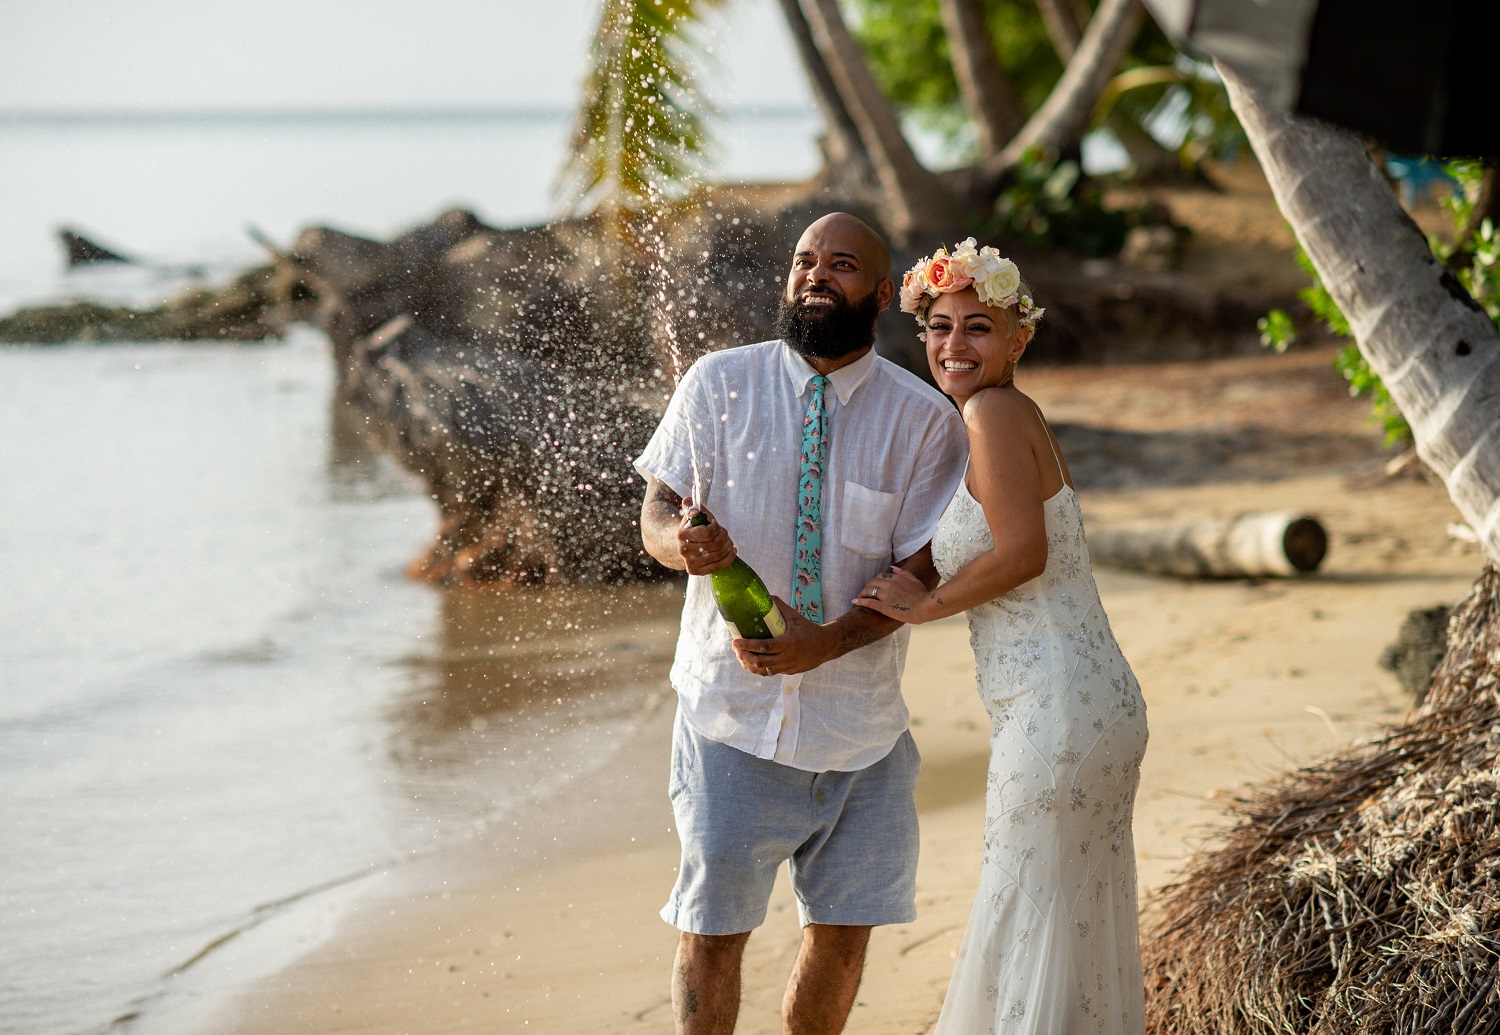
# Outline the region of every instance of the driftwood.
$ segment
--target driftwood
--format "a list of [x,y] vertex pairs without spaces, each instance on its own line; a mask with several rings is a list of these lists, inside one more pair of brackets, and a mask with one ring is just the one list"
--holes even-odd
[[1149,1030],[1156,1035],[1259,1035],[1296,1032],[1311,1035],[1438,1032],[1470,1035],[1500,1031],[1500,683],[1500,573],[1490,566],[1452,615],[1448,647],[1420,709],[1406,723],[1375,739],[1252,790],[1233,807],[1238,819],[1211,850],[1195,855],[1180,882],[1164,892],[1143,931]]
[[23,308],[0,320],[0,344],[51,344],[76,341],[260,341],[282,338],[291,322],[309,317],[312,311],[311,297],[301,286],[288,281],[273,267],[258,267],[243,273],[222,288],[194,287],[157,306],[140,309],[81,301]]
[[68,267],[83,266],[104,263],[134,263],[135,260],[96,243],[71,229],[63,228],[58,231],[58,237],[63,246]]
[[1191,578],[1287,577],[1312,572],[1320,565],[1327,551],[1327,533],[1316,519],[1290,511],[1245,513],[1229,519],[1166,524],[1126,529],[1102,529],[1089,532],[1090,556],[1100,564],[1164,575]]

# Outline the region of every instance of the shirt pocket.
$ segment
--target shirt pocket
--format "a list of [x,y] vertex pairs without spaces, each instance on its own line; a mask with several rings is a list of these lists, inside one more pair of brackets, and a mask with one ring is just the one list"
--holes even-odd
[[881,492],[846,480],[843,485],[840,540],[846,548],[864,557],[882,560],[890,558],[892,549],[892,536],[905,494]]

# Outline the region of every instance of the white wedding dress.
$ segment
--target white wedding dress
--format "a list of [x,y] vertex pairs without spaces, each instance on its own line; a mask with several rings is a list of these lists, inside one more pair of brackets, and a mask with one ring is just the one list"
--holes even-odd
[[[1138,684],[1112,634],[1094,583],[1076,493],[1066,485],[1044,504],[1049,557],[1043,575],[968,612],[979,692],[992,722],[982,873],[972,912],[934,1035],[1142,1035],[1144,992],[1139,948],[1132,812],[1147,735],[1146,712]],[[981,507],[962,484],[933,537],[934,560],[944,579],[994,545]]]

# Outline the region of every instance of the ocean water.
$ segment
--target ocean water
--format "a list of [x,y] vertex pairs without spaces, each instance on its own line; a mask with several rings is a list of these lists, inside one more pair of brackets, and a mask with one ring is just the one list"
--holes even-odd
[[[175,285],[169,268],[198,265],[214,275],[265,259],[246,231],[250,225],[286,245],[303,226],[325,225],[381,238],[461,205],[495,226],[543,222],[562,210],[554,188],[567,151],[572,121],[564,113],[408,115],[375,112],[361,115],[171,115],[43,117],[0,116],[0,307],[80,291],[96,296],[149,297]],[[730,113],[717,122],[714,176],[723,181],[805,180],[818,170],[817,117],[808,110]],[[161,274],[145,271],[63,276],[57,228],[73,227],[115,250],[169,269]]]
[[[140,1027],[171,1011],[177,972],[245,930],[358,890],[370,876],[484,828],[525,797],[566,794],[572,782],[600,766],[661,693],[679,598],[673,585],[608,590],[444,593],[408,580],[403,569],[433,534],[437,516],[418,483],[364,446],[334,402],[327,343],[309,329],[273,345],[153,344],[0,349],[0,787],[0,1034],[79,1035]],[[184,264],[221,273],[261,258],[241,228],[252,223],[280,241],[313,222],[382,236],[461,203],[497,225],[538,220],[554,211],[548,190],[567,139],[566,119],[0,122],[0,307],[71,294],[147,299],[181,284]],[[725,134],[726,176],[805,177],[814,160],[809,116],[732,121]],[[51,232],[63,223],[169,268],[64,273]]]

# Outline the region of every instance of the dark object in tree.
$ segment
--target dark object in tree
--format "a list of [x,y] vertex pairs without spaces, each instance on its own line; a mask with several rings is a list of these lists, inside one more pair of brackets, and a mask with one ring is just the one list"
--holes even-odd
[[1098,564],[1184,578],[1246,578],[1295,576],[1316,570],[1326,555],[1328,535],[1316,519],[1290,511],[1245,513],[1227,520],[1209,520],[1148,526],[1130,529],[1101,529],[1090,532],[1090,554]]
[[1143,0],[1166,33],[1193,51],[1226,61],[1278,111],[1312,116],[1373,138],[1402,153],[1454,156],[1500,156],[1500,125],[1491,114],[1492,33],[1481,29],[1493,15],[1493,5],[1482,0],[1430,0],[1417,15],[1407,0],[1307,0],[1273,3],[1238,0]]
[[1500,572],[1490,565],[1452,614],[1447,647],[1424,704],[1408,722],[1376,739],[1252,790],[1233,807],[1238,818],[1214,851],[1195,854],[1179,883],[1167,889],[1148,917],[1142,940],[1146,971],[1148,1028],[1156,1035],[1245,1035],[1286,1032],[1346,1035],[1379,1032],[1485,1033],[1500,1030],[1499,960],[1494,940],[1500,921],[1500,737]]
[[1281,209],[1334,305],[1342,312],[1363,356],[1411,427],[1417,454],[1443,481],[1461,516],[1477,532],[1488,559],[1500,563],[1500,448],[1500,411],[1492,404],[1500,395],[1500,334],[1489,314],[1435,256],[1424,234],[1405,213],[1359,138],[1321,122],[1279,114],[1265,105],[1227,65],[1220,68],[1233,103]]
[[1432,608],[1412,610],[1403,621],[1395,641],[1386,648],[1379,661],[1382,667],[1395,673],[1402,686],[1413,695],[1415,705],[1423,705],[1433,675],[1444,653],[1451,609],[1444,604]]
[[70,268],[103,263],[133,263],[137,261],[102,246],[67,228],[58,229],[58,236],[65,249],[67,264]]

